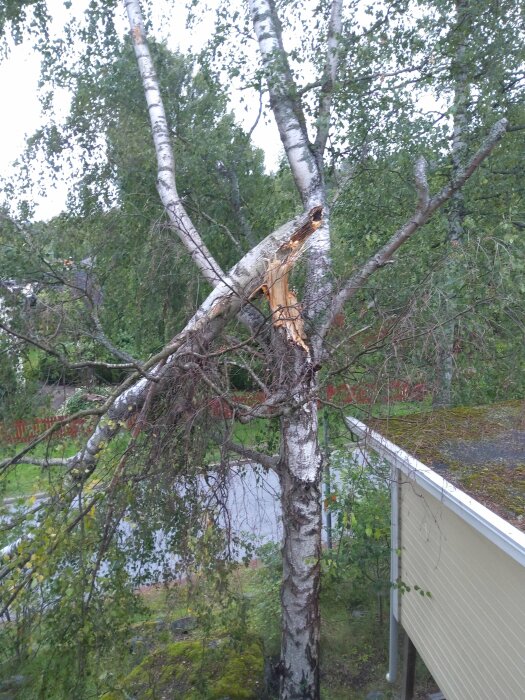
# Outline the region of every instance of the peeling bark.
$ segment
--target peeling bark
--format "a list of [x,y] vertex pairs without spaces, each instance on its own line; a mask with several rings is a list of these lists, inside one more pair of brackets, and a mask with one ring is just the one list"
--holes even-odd
[[[240,260],[230,271],[226,279],[213,290],[187,325],[161,352],[143,364],[142,370],[158,380],[177,357],[195,351],[200,352],[218,337],[226,325],[261,288],[267,268],[267,260],[273,258],[281,248],[286,250],[291,241],[301,241],[308,231],[314,232],[316,210],[287,223],[268,236]],[[121,423],[141,409],[152,382],[145,377],[138,381],[128,380],[121,388],[121,392],[106,412],[105,418],[101,420],[84,448],[66,461],[67,465],[81,468],[91,473],[96,467],[101,449],[119,432]]]
[[[306,698],[314,700],[319,698],[319,654],[320,632],[319,594],[320,582],[321,530],[319,526],[321,518],[321,499],[319,484],[320,459],[312,433],[317,424],[311,414],[301,412],[283,428],[287,439],[286,463],[288,468],[283,470],[281,476],[281,498],[284,536],[283,543],[283,577],[281,590],[282,618],[281,672],[280,695],[281,699]],[[305,480],[294,476],[295,466],[304,467],[303,458],[306,452],[313,479]]]
[[305,698],[315,700],[319,699],[319,651],[320,629],[319,598],[321,541],[321,455],[318,443],[317,379],[308,354],[297,344],[291,341],[280,327],[274,329],[274,354],[282,359],[279,369],[281,383],[288,387],[291,401],[296,408],[281,418],[281,443],[279,467],[283,521],[283,574],[281,590],[282,626],[280,699]]
[[[319,592],[321,544],[321,454],[318,443],[317,379],[314,369],[323,352],[323,341],[331,322],[345,304],[376,270],[382,267],[403,243],[428,221],[434,212],[457,192],[495,146],[507,127],[505,119],[499,122],[466,168],[458,166],[450,183],[434,197],[429,196],[424,159],[417,161],[415,174],[417,201],[415,212],[381,248],[334,294],[330,273],[329,214],[323,177],[323,156],[330,123],[333,87],[336,80],[342,0],[332,0],[327,53],[319,105],[318,133],[314,146],[309,141],[300,99],[285,52],[274,0],[248,0],[270,93],[270,101],[295,181],[308,214],[284,225],[255,247],[225,276],[203,243],[178,197],[171,140],[155,71],[148,50],[138,0],[124,0],[130,23],[131,35],[144,87],[157,156],[159,194],[173,226],[203,276],[215,287],[185,328],[162,351],[140,366],[146,376],[127,379],[114,399],[104,407],[105,415],[83,449],[65,464],[80,471],[80,477],[92,472],[105,445],[114,437],[122,423],[144,405],[152,385],[170,371],[176,372],[182,394],[192,375],[184,376],[184,364],[202,357],[229,322],[242,309],[250,310],[249,302],[260,289],[266,293],[273,315],[272,352],[268,354],[268,365],[273,375],[275,391],[270,400],[283,397],[287,408],[281,412],[281,442],[278,462],[248,450],[245,454],[278,471],[280,477],[284,535],[283,550],[282,610],[281,699],[319,699],[319,645],[320,635]],[[288,284],[288,274],[310,239],[308,276],[303,310]],[[303,315],[310,321],[307,327],[303,322]],[[232,449],[246,449],[232,444]]]

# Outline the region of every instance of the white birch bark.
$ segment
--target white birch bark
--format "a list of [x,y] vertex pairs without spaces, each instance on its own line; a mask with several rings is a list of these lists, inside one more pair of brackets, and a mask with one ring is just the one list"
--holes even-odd
[[[456,192],[490,152],[505,130],[506,122],[502,120],[468,166],[459,170],[455,179],[435,197],[429,198],[423,161],[419,161],[416,173],[418,203],[415,214],[346,284],[334,298],[329,273],[329,230],[326,224],[317,231],[312,240],[307,289],[307,315],[314,321],[321,317],[321,332],[314,333],[312,360],[306,351],[290,342],[282,328],[276,328],[273,335],[274,351],[272,368],[280,389],[289,390],[291,411],[281,418],[281,442],[278,469],[281,479],[284,540],[283,548],[281,698],[319,699],[319,563],[321,548],[320,484],[321,460],[317,437],[318,426],[316,392],[315,360],[321,357],[323,340],[331,319],[376,270]],[[215,288],[185,328],[161,353],[144,364],[142,369],[157,378],[182,356],[209,346],[262,284],[268,264],[279,248],[309,218],[304,216],[281,227],[245,256],[230,272],[226,278],[207,250],[184,209],[177,194],[171,141],[157,80],[146,42],[138,0],[125,0],[136,55],[144,85],[158,161],[158,183],[159,193],[173,225],[201,273]],[[318,132],[315,149],[309,142],[300,103],[288,63],[273,0],[248,0],[268,82],[271,104],[295,181],[307,211],[317,205],[326,205],[323,178],[322,159],[328,132],[331,108],[331,89],[337,73],[337,44],[343,0],[333,0],[326,63],[326,89],[320,101]],[[146,377],[122,388],[82,451],[68,461],[67,465],[92,472],[103,447],[119,431],[119,424],[142,406],[151,383]]]
[[[377,269],[387,262],[399,247],[430,219],[434,212],[455,194],[489,153],[505,131],[506,124],[503,120],[495,126],[486,142],[465,169],[456,171],[451,182],[433,198],[429,196],[424,160],[418,160],[415,173],[418,202],[414,216],[402,226],[387,243],[350,278],[341,291],[334,298],[330,277],[330,248],[328,214],[323,177],[323,155],[328,136],[333,86],[337,73],[337,40],[341,27],[342,2],[334,0],[332,5],[324,83],[319,105],[317,138],[313,148],[308,141],[300,104],[285,54],[274,4],[269,0],[250,0],[253,21],[267,77],[272,107],[295,180],[304,202],[323,205],[325,224],[311,242],[305,313],[317,331],[310,339],[315,360],[322,358],[323,339],[334,316]],[[293,377],[300,408],[281,420],[281,475],[284,540],[283,552],[281,679],[280,698],[319,698],[319,611],[318,604],[320,536],[319,486],[320,480],[320,455],[317,439],[317,404],[309,398],[316,395],[316,378],[298,348],[290,348],[282,337],[277,356],[289,358],[285,365],[287,374]]]
[[317,118],[317,132],[313,148],[320,174],[320,179],[323,186],[324,225],[312,242],[309,250],[308,263],[308,281],[306,286],[304,302],[307,318],[312,325],[315,332],[312,337],[312,350],[316,362],[321,362],[323,354],[323,338],[319,331],[328,316],[333,292],[330,228],[330,213],[324,183],[324,155],[329,132],[332,113],[333,93],[339,65],[339,46],[342,24],[343,0],[332,0],[330,18],[328,28],[324,75],[320,94]]
[[258,43],[269,91],[271,108],[276,120],[279,132],[295,182],[306,209],[324,203],[317,200],[321,181],[320,174],[312,148],[309,142],[304,118],[296,86],[293,80],[286,53],[283,46],[279,23],[272,0],[248,0],[249,7]]
[[[293,233],[310,221],[310,215],[301,215],[273,232],[241,259],[230,271],[228,275],[210,294],[186,326],[163,351],[142,366],[143,371],[149,371],[150,376],[158,378],[168,365],[178,357],[192,351],[192,343],[198,343],[200,352],[203,346],[208,345],[219,335],[228,321],[232,319],[262,285],[269,260],[273,258],[282,244],[289,240]],[[109,408],[82,450],[64,462],[65,466],[73,466],[91,473],[96,466],[101,451],[121,428],[120,422],[126,420],[137,412],[142,406],[148,389],[153,383],[145,377],[124,389]],[[167,359],[167,363],[163,368],[158,363],[163,359]],[[23,460],[28,461],[27,455]]]
[[[339,61],[339,39],[342,27],[342,20],[343,0],[333,0],[328,30],[326,60],[317,116],[317,132],[314,147],[314,151],[318,160],[323,158],[329,133],[334,86],[337,76]],[[318,166],[322,168],[322,163]]]
[[[320,485],[321,461],[318,443],[318,424],[316,396],[317,380],[312,368],[322,353],[322,337],[309,333],[310,354],[291,342],[280,327],[274,330],[274,351],[277,362],[274,368],[275,379],[283,386],[289,386],[293,403],[298,407],[288,416],[281,419],[281,457],[279,466],[283,520],[283,573],[281,590],[282,612],[282,636],[280,670],[280,698],[319,698],[319,651],[320,629],[319,599],[321,536]],[[309,242],[307,286],[304,303],[304,315],[313,325],[326,311],[331,299],[329,215],[323,178],[323,152],[326,139],[323,135],[316,154],[309,140],[300,101],[284,49],[279,20],[273,0],[248,0],[266,76],[272,109],[295,182],[305,206],[309,209],[317,205],[323,206],[323,223]],[[329,78],[337,69],[333,32],[327,60]],[[326,90],[322,120],[327,129],[330,117],[330,90]],[[336,0],[332,18],[339,16],[341,4]]]
[[206,280],[215,286],[223,279],[224,275],[195,228],[181,201],[177,191],[175,176],[175,163],[168,124],[155,69],[147,43],[139,0],[125,0],[124,4],[127,12],[130,28],[130,33],[143,85],[151,123],[151,130],[154,142],[158,165],[157,186],[160,198],[165,208],[171,223],[179,238],[191,256],[194,262]]
[[306,209],[319,205],[323,205],[323,225],[309,243],[308,258],[308,272],[304,298],[304,315],[314,332],[311,337],[312,355],[314,364],[320,361],[322,353],[322,340],[316,331],[327,315],[333,289],[331,272],[329,211],[323,173],[323,158],[330,125],[333,91],[338,69],[343,0],[333,0],[328,30],[325,65],[318,112],[316,140],[313,146],[309,141],[299,95],[290,70],[282,39],[279,20],[273,0],[249,0],[250,10],[267,80],[271,106],[292,173]]

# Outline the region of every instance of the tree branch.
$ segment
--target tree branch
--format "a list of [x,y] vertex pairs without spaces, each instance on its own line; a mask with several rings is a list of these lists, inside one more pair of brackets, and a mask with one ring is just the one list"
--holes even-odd
[[278,466],[279,460],[278,456],[272,456],[264,454],[234,442],[228,440],[223,443],[224,448],[237,454],[251,461],[258,463],[266,469],[276,471]]
[[[31,458],[26,456],[39,444],[50,437],[62,427],[77,419],[94,416],[102,416],[108,404],[98,409],[88,409],[80,411],[55,423],[35,438],[27,445],[20,450],[13,456],[5,459],[0,462],[0,471],[4,471],[7,467],[23,461],[31,464]],[[72,458],[66,458],[63,463],[63,466],[69,466]]]
[[313,202],[310,197],[320,188],[321,180],[316,161],[309,141],[299,96],[288,62],[288,58],[283,46],[279,21],[272,0],[249,0],[249,7],[258,42],[269,90],[271,107],[276,120],[280,135],[290,166],[293,176],[305,206],[309,208],[315,204],[323,204],[319,201]]
[[230,197],[232,206],[241,228],[244,237],[250,247],[256,246],[257,242],[249,222],[243,210],[241,199],[239,183],[237,174],[234,168],[228,168],[219,162],[218,171],[228,180],[230,187]]
[[138,371],[141,372],[141,363],[126,352],[120,349],[112,343],[106,335],[101,324],[96,307],[90,298],[91,308],[89,314],[95,328],[95,332],[92,337],[112,354],[133,367]]
[[52,347],[43,341],[27,335],[8,326],[0,322],[0,329],[8,334],[36,347],[57,358],[66,369],[79,369],[87,367],[110,369],[135,369],[142,373],[141,365],[135,362],[115,363],[111,363],[100,361],[85,361],[73,363],[69,362],[67,358]]
[[220,267],[208,250],[194,226],[181,201],[176,188],[175,171],[175,162],[171,142],[171,137],[155,69],[147,43],[139,0],[124,0],[129,22],[131,37],[143,86],[149,113],[158,166],[157,183],[158,192],[173,228],[205,279],[215,287],[225,277]]
[[418,197],[416,209],[411,219],[404,224],[377,253],[364,264],[346,283],[342,290],[334,297],[328,319],[319,331],[322,337],[326,334],[335,317],[342,309],[343,305],[361,289],[372,274],[390,260],[392,256],[404,242],[410,238],[417,230],[427,223],[434,213],[462,187],[480,165],[490,154],[504,134],[508,125],[507,119],[501,119],[492,128],[486,139],[465,168],[459,169],[455,177],[440,192],[430,199],[428,193],[428,186],[426,180],[426,166],[423,159],[419,159],[415,168],[415,178]]
[[[149,375],[138,380],[137,373],[128,377],[101,408],[95,411],[82,413],[82,415],[104,415],[81,451],[67,460],[68,467],[83,464],[86,475],[91,473],[96,467],[101,451],[118,432],[123,422],[140,410],[148,394],[152,379],[159,381],[170,366],[181,355],[201,354],[220,333],[228,323],[261,287],[267,267],[267,261],[275,256],[277,250],[313,225],[319,210],[314,210],[287,223],[268,236],[237,263],[226,278],[213,290],[187,325],[164,349],[142,364],[142,370]],[[28,453],[36,442],[24,449],[20,456]],[[52,427],[39,441],[59,428]],[[251,416],[254,410],[249,407]]]
[[327,52],[317,118],[317,132],[313,148],[319,163],[323,157],[329,132],[334,86],[336,80],[339,60],[339,44],[341,32],[342,10],[343,0],[332,0],[327,42]]

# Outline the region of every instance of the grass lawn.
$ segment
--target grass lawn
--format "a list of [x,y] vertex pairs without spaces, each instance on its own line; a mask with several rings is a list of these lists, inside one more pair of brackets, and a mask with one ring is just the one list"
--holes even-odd
[[[43,492],[49,489],[50,484],[59,467],[44,468],[22,462],[9,468],[7,474],[0,475],[0,497],[7,498],[29,496],[39,492]],[[62,439],[51,443],[38,445],[32,453],[34,457],[42,459],[47,457],[52,458],[62,458],[72,456],[79,449],[80,441],[71,439]],[[20,446],[10,446],[9,450],[1,450],[0,455],[0,460],[13,455]]]

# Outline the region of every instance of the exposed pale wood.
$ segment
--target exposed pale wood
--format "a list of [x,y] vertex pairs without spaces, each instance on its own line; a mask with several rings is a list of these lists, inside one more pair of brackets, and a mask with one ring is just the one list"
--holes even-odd
[[289,287],[289,274],[304,249],[306,242],[310,237],[322,224],[322,206],[316,206],[310,212],[308,221],[293,233],[289,240],[278,249],[273,259],[269,261],[262,288],[263,292],[267,298],[272,312],[272,322],[275,328],[285,328],[288,339],[309,353],[302,315],[302,309],[295,294]]

